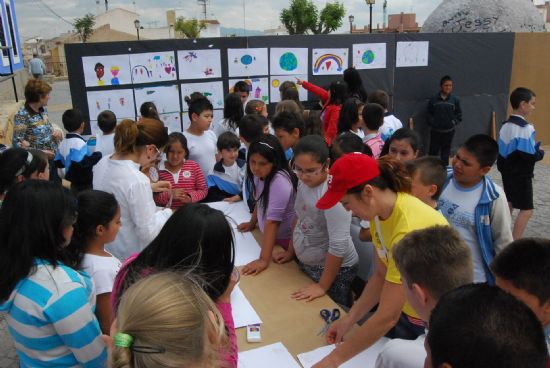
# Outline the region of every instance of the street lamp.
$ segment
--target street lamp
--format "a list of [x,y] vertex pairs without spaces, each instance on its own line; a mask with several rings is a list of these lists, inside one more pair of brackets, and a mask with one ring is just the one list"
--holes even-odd
[[140,22],[137,18],[135,21],[134,19],[134,25],[136,29],[137,33],[137,39],[140,40],[139,30],[140,28]]
[[374,3],[375,5],[375,0],[365,0],[367,4],[368,5],[369,5],[370,16],[369,33],[372,33],[372,10]]
[[347,18],[349,19],[350,27],[350,34],[352,33],[353,29],[354,16],[352,15],[351,15]]

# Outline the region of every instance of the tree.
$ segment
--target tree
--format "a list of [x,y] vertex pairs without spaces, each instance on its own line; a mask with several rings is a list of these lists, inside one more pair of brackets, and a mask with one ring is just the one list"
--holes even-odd
[[206,23],[203,21],[198,21],[196,18],[187,20],[183,17],[178,17],[174,26],[174,31],[179,32],[188,38],[196,38],[200,37],[200,31],[206,28]]
[[86,43],[93,33],[93,28],[95,24],[95,18],[93,14],[88,13],[84,17],[75,19],[74,25],[75,31],[79,34],[81,39],[83,43]]
[[327,34],[339,28],[343,23],[343,19],[345,14],[345,10],[343,4],[337,2],[333,3],[327,3],[320,13],[315,4],[310,0],[292,0],[288,9],[283,9],[279,18],[290,34],[306,34],[310,32],[314,34]]

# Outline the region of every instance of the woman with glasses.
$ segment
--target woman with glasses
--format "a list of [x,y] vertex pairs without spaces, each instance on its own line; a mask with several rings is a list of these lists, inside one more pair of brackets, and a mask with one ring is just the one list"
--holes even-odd
[[358,256],[350,235],[351,213],[346,211],[342,205],[337,205],[327,211],[322,211],[316,208],[316,204],[326,191],[328,186],[329,151],[322,137],[318,136],[306,136],[300,140],[294,149],[294,171],[298,177],[299,181],[295,205],[296,217],[292,241],[289,246],[288,250],[275,255],[277,263],[284,263],[292,260],[296,255],[300,268],[315,282],[291,294],[294,299],[310,301],[327,294],[335,301],[342,305],[350,305],[349,293],[351,284],[357,273]]
[[136,123],[131,120],[124,120],[116,127],[114,141],[115,151],[113,155],[104,157],[93,169],[93,187],[97,190],[102,190],[113,194],[120,206],[122,226],[115,240],[107,246],[106,250],[122,261],[126,260],[131,254],[139,252],[154,239],[172,213],[172,210],[168,209],[157,211],[149,178],[140,171],[140,167],[149,165],[160,158],[161,152],[168,140],[168,135],[161,121],[145,118]]

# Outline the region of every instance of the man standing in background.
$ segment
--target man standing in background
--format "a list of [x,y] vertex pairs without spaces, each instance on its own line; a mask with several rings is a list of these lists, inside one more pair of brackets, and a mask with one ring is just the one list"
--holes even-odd
[[46,71],[46,68],[44,62],[38,57],[37,53],[33,53],[33,58],[30,60],[28,65],[30,74],[36,79],[42,79],[42,78]]
[[448,165],[452,142],[455,132],[456,127],[462,120],[462,111],[460,105],[460,100],[456,96],[452,94],[453,86],[453,82],[450,76],[444,76],[440,82],[440,90],[435,96],[430,99],[428,106],[428,123],[431,128],[429,156],[439,156],[444,163]]

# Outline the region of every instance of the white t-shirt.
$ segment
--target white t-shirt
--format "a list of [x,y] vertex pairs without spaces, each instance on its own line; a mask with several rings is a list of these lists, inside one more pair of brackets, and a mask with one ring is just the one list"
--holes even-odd
[[205,177],[207,177],[208,173],[213,169],[215,164],[216,164],[217,140],[216,134],[211,130],[203,131],[203,134],[199,136],[192,134],[187,131],[183,133],[187,139],[187,144],[189,151],[189,155],[188,159],[198,163]]
[[358,263],[358,256],[350,235],[351,214],[339,203],[330,209],[324,211],[317,209],[316,204],[328,188],[328,180],[314,188],[310,188],[300,181],[298,187],[295,203],[296,219],[296,225],[293,236],[293,243],[296,255],[302,263],[312,266],[324,266],[327,253],[342,258],[341,267],[350,267]]
[[471,188],[463,188],[452,178],[442,193],[439,200],[439,207],[440,211],[454,229],[459,233],[471,250],[474,269],[474,282],[479,283],[486,282],[486,276],[475,224],[475,209],[481,197],[483,189],[483,181]]
[[81,270],[86,272],[94,281],[96,294],[97,295],[108,293],[112,291],[115,278],[121,266],[121,262],[117,258],[112,255],[108,256],[100,256],[86,253],[81,264]]
[[106,135],[100,134],[96,137],[96,152],[98,151],[102,153],[102,157],[104,157],[110,155],[114,152],[114,133]]
[[393,115],[389,115],[384,117],[384,121],[383,125],[378,129],[381,134],[382,139],[385,141],[397,130],[403,127],[402,123],[398,118]]
[[424,367],[426,352],[424,345],[426,335],[424,333],[415,340],[393,339],[386,343],[379,355],[376,361],[375,368],[420,368]]
[[239,136],[239,131],[238,127],[232,128],[227,120],[228,119],[222,119],[212,124],[211,129],[215,134],[217,138],[218,137],[223,133],[227,131],[230,131],[234,133],[238,136]]

